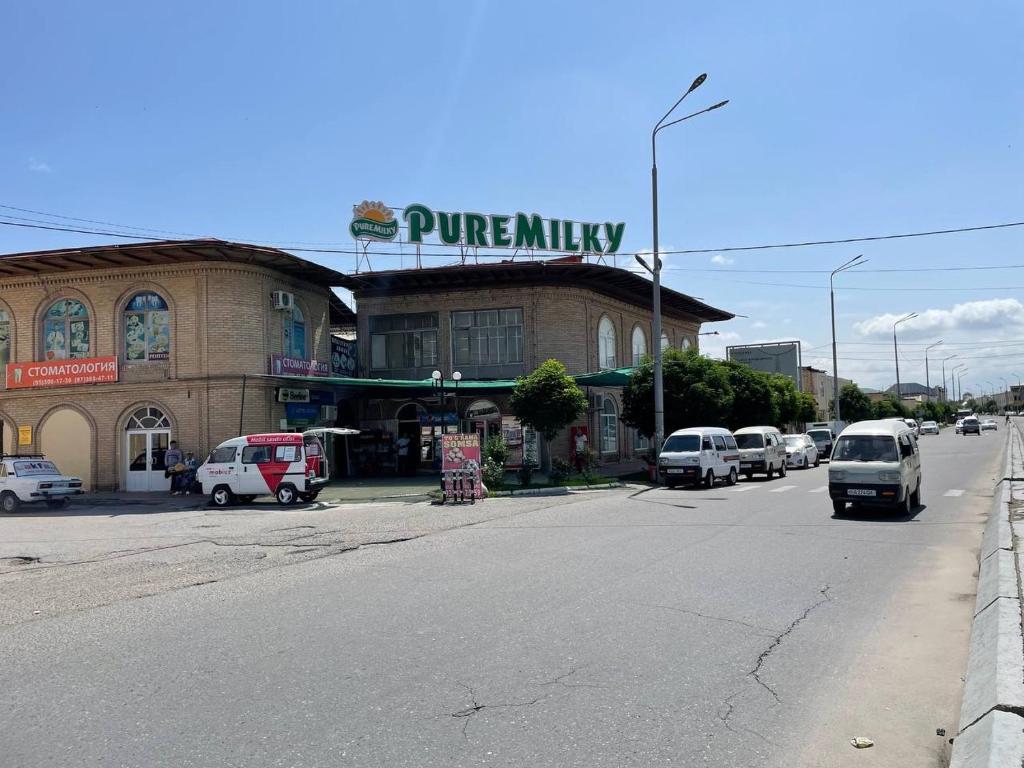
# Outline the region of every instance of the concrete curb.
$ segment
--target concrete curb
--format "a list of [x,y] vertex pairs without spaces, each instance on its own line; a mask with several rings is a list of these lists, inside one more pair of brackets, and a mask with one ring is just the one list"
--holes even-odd
[[982,539],[978,588],[958,736],[954,741],[951,768],[993,768],[1000,766],[1024,766],[1024,637],[1021,620],[1021,586],[1018,562],[1021,553],[1015,551],[1016,539],[1012,524],[1013,478],[1024,475],[1024,441],[1016,426],[1008,431],[1004,476],[997,486],[992,508]]
[[549,496],[566,495],[581,491],[604,490],[625,487],[621,481],[603,484],[572,486],[558,486],[547,488],[532,488],[518,490],[498,491],[489,492],[491,497],[528,496]]

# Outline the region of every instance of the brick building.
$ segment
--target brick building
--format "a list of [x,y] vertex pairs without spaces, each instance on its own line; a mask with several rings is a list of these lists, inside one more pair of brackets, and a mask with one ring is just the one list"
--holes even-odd
[[[508,380],[527,373],[549,358],[559,359],[572,375],[635,366],[652,348],[651,283],[632,272],[570,258],[367,273],[347,276],[342,284],[353,292],[357,307],[359,376],[369,379],[430,379],[433,370],[441,371],[452,394],[452,374],[458,370],[464,380]],[[649,446],[645,438],[620,423],[622,404],[620,387],[587,387],[590,409],[577,426],[587,427],[591,446],[605,464],[631,459]],[[362,425],[419,438],[427,452],[432,429],[424,428],[439,405],[436,397],[374,397],[372,392],[363,393]],[[662,288],[663,347],[696,348],[701,322],[729,320],[734,316],[678,292]],[[456,423],[445,423],[444,429],[516,436],[518,425],[507,410],[507,394],[474,395],[464,391],[453,406]],[[553,443],[553,455],[569,454],[568,433]]]
[[[276,402],[274,380],[247,377],[243,404],[243,375],[267,374],[271,355],[298,360],[330,360],[332,327],[355,324],[352,315],[329,291],[343,279],[334,271],[274,249],[214,240],[130,244],[16,254],[0,256],[0,420],[3,424],[0,452],[45,452],[67,473],[80,475],[91,489],[163,490],[169,487],[162,470],[162,453],[171,439],[201,458],[221,440],[243,433],[279,429],[287,406]],[[275,308],[273,294],[278,291],[278,302],[294,306]],[[334,403],[334,393],[326,387],[324,400]]]

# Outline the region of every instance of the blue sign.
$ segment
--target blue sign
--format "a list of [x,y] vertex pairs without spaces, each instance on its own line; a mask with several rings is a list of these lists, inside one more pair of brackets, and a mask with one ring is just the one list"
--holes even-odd
[[320,412],[320,405],[313,403],[287,403],[285,407],[286,417],[289,423],[297,426],[314,424],[318,420]]
[[355,341],[343,339],[336,337],[331,337],[331,375],[338,377],[355,377],[357,366],[357,347]]
[[447,412],[442,415],[432,414],[433,415],[419,414],[419,421],[421,426],[446,425],[456,425],[458,422],[458,418],[455,413]]

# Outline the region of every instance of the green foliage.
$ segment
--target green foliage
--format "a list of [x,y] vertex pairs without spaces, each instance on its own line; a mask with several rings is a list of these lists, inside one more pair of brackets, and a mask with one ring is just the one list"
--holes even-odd
[[998,404],[995,400],[990,398],[985,403],[983,407],[983,412],[987,414],[994,414],[998,412],[999,408]]
[[520,422],[535,429],[548,441],[554,439],[558,432],[577,419],[587,408],[586,396],[571,376],[567,374],[565,367],[559,360],[549,359],[525,377],[519,377],[509,401],[511,411]]
[[597,454],[593,449],[587,448],[582,458],[582,470],[581,475],[586,483],[591,484],[600,480],[601,476],[597,469],[598,463],[598,458]]
[[[764,425],[774,425],[778,423],[779,409],[776,400],[776,383],[764,374],[753,369],[747,365],[733,361],[723,362],[733,394],[733,402],[728,421],[730,429],[737,429],[745,426]],[[787,383],[792,384],[789,379],[784,379]]]
[[[726,426],[733,404],[733,394],[728,375],[723,363],[702,357],[694,350],[666,349],[663,358],[663,372],[666,433],[689,426]],[[631,377],[623,393],[623,421],[649,437],[654,434],[653,385],[653,362],[645,359]]]
[[504,484],[504,479],[505,471],[503,465],[490,461],[485,461],[482,468],[482,475],[484,483],[488,489],[493,490],[500,489]]
[[483,458],[485,462],[490,461],[502,467],[507,463],[510,453],[510,448],[506,440],[500,435],[493,435],[486,440],[483,449]]
[[549,480],[552,485],[558,485],[564,482],[571,474],[572,468],[568,460],[560,457],[556,457],[552,459],[551,468],[548,474]]
[[797,421],[799,412],[799,392],[793,380],[781,374],[768,374],[768,381],[773,393],[772,397],[776,411],[775,420],[766,423],[780,427]]
[[848,423],[875,418],[871,401],[868,397],[856,384],[851,383],[843,386],[840,392],[840,415],[843,421]]
[[879,419],[892,418],[904,418],[908,417],[908,412],[905,408],[902,403],[898,401],[893,394],[873,403],[873,418]]
[[796,421],[801,423],[814,422],[817,418],[817,403],[814,395],[808,392],[799,392],[798,396]]
[[529,486],[536,467],[530,463],[524,463],[521,468],[517,472],[517,476],[521,485],[524,487]]

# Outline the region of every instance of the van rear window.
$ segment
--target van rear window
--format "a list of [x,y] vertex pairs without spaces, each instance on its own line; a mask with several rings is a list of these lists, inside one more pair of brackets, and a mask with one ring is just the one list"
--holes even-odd
[[763,448],[764,444],[763,436],[758,433],[753,433],[749,434],[741,434],[735,435],[735,437],[737,444],[740,449]]
[[667,438],[662,452],[698,452],[700,445],[700,437],[697,435],[674,435]]

